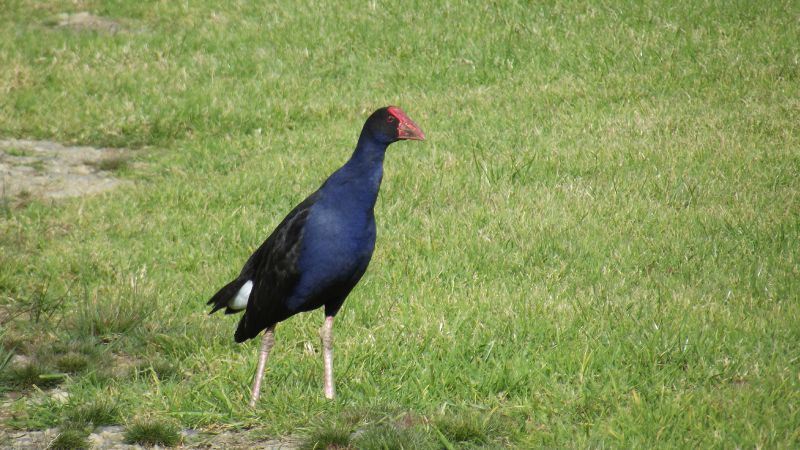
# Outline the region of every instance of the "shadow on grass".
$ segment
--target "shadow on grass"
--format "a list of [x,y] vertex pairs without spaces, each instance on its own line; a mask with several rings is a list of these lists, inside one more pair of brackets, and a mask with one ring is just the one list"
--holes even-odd
[[398,413],[396,409],[389,408],[390,412],[381,414],[379,410],[371,409],[344,410],[333,423],[320,423],[314,427],[301,447],[306,450],[319,449],[424,449],[491,448],[503,447],[507,443],[509,424],[490,413],[483,414],[465,409],[450,411],[446,414],[423,416],[407,412]]

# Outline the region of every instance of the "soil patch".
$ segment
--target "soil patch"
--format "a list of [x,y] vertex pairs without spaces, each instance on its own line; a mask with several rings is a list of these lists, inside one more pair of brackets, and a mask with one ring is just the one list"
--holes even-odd
[[30,197],[51,198],[63,198],[96,193],[111,189],[124,182],[115,177],[113,172],[126,165],[129,151],[124,149],[106,148],[98,148],[86,146],[66,146],[56,142],[9,139],[0,140],[0,196],[20,200]]
[[[267,450],[290,450],[299,448],[300,442],[296,440],[269,440],[254,438],[249,431],[229,432],[213,435],[187,429],[181,432],[182,443],[173,448],[180,450],[219,449],[236,449],[247,450],[256,448]],[[59,435],[59,430],[55,428],[39,431],[29,431],[7,432],[4,440],[0,440],[0,450],[36,450],[45,449]],[[88,441],[94,450],[130,450],[147,448],[140,445],[125,443],[125,429],[121,426],[106,426],[95,429],[88,437]]]
[[79,12],[75,13],[62,13],[57,16],[55,22],[55,26],[61,28],[68,28],[78,30],[86,30],[115,33],[124,30],[125,27],[119,22],[106,18],[94,15],[88,12]]

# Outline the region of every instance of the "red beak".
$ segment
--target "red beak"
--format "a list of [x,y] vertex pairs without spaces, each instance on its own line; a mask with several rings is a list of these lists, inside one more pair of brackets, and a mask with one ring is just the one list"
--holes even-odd
[[408,117],[400,108],[392,106],[388,108],[388,112],[398,119],[399,123],[397,131],[398,133],[397,138],[401,140],[424,140],[425,136],[424,133],[415,122]]

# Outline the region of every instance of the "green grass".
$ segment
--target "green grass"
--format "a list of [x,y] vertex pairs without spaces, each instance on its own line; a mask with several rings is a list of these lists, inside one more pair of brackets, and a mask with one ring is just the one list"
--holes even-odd
[[117,285],[112,289],[105,289],[86,294],[78,304],[67,325],[75,336],[82,336],[89,335],[106,339],[133,331],[137,327],[151,314],[151,307],[153,294],[138,287],[138,282],[134,277],[129,280],[118,280],[121,285]]
[[180,437],[178,428],[173,424],[166,421],[155,419],[139,419],[128,425],[125,435],[125,443],[145,445],[159,445],[167,447],[172,447],[176,445],[180,442]]
[[120,412],[116,403],[109,399],[100,399],[89,403],[79,405],[66,409],[63,415],[65,424],[75,427],[84,427],[90,425],[94,427],[112,425],[119,423],[120,417]]
[[33,156],[36,154],[35,153],[31,151],[26,149],[8,148],[1,151],[5,153],[10,156],[19,157],[24,157]]
[[6,366],[0,378],[0,391],[11,390],[9,389],[25,390],[33,388],[50,388],[59,384],[63,381],[65,374],[61,373],[53,372],[46,367],[36,362],[30,362],[19,366],[13,367]]
[[166,359],[161,357],[158,357],[153,360],[141,362],[136,368],[136,372],[139,376],[148,377],[154,377],[160,380],[172,380],[179,379],[182,375],[180,371],[180,367]]
[[[15,0],[0,7],[0,136],[137,149],[118,174],[134,182],[103,195],[55,202],[29,198],[21,206],[5,201],[0,221],[0,324],[12,337],[5,349],[43,358],[57,340],[94,343],[101,352],[62,384],[76,405],[104,396],[117,399],[123,424],[139,410],[190,427],[257,428],[266,435],[313,434],[312,423],[373,433],[377,442],[405,432],[433,445],[545,447],[789,448],[798,446],[800,329],[800,58],[797,2],[499,2],[346,2],[327,10],[312,2],[247,3],[82,1],[77,3]],[[377,215],[379,239],[369,271],[344,305],[335,325],[337,401],[324,401],[317,331],[322,313],[303,314],[279,326],[258,409],[246,407],[258,343],[232,344],[237,317],[206,316],[205,300],[230,278],[285,214],[349,156],[366,115],[387,103],[400,105],[427,133],[426,143],[398,143],[389,149]],[[86,10],[126,25],[117,33],[52,27],[54,15]],[[21,405],[15,426],[56,426],[69,409],[48,403]],[[122,377],[110,373],[123,360],[135,368]],[[402,413],[421,418],[408,428],[396,424]]]
[[421,429],[421,427],[403,428],[388,424],[385,424],[366,429],[352,440],[353,448],[368,450],[400,450],[423,449],[432,449],[437,448],[430,436]]
[[87,433],[81,430],[68,429],[60,432],[47,448],[49,450],[80,450],[90,448],[90,445],[87,439]]
[[325,426],[313,431],[307,438],[301,447],[302,450],[325,450],[331,448],[349,448],[351,441],[351,432],[349,429],[334,425],[333,427],[329,427]]
[[71,352],[57,358],[56,365],[57,368],[64,372],[71,373],[79,373],[88,367],[90,363],[89,359],[85,354]]
[[447,440],[447,442],[463,444],[474,444],[479,445],[488,443],[489,437],[495,432],[491,428],[489,423],[491,416],[484,418],[468,412],[466,413],[443,415],[434,420],[433,425],[442,438]]

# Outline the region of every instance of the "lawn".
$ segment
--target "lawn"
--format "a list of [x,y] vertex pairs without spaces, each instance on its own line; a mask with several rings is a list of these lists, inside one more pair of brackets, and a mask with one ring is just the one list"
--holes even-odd
[[[69,395],[68,401],[16,402],[7,426],[39,430],[101,415],[104,422],[134,425],[146,420],[208,430],[252,428],[265,436],[348,441],[356,447],[600,447],[791,448],[800,443],[800,2],[614,2],[342,2],[335,7],[314,2],[10,1],[0,7],[0,137],[126,148],[129,160],[114,172],[130,182],[106,194],[63,200],[4,198],[0,208],[0,334],[4,355],[24,354],[29,366],[4,369],[0,391],[36,393],[58,383]],[[337,317],[335,328],[337,400],[322,397],[321,312],[305,313],[279,325],[258,408],[246,406],[259,343],[233,344],[237,316],[207,316],[206,300],[228,280],[288,211],[348,158],[368,113],[389,103],[401,106],[429,136],[425,143],[397,143],[389,149],[377,211],[378,239],[370,268]],[[114,22],[112,29],[59,26],[59,14],[84,11]]]

